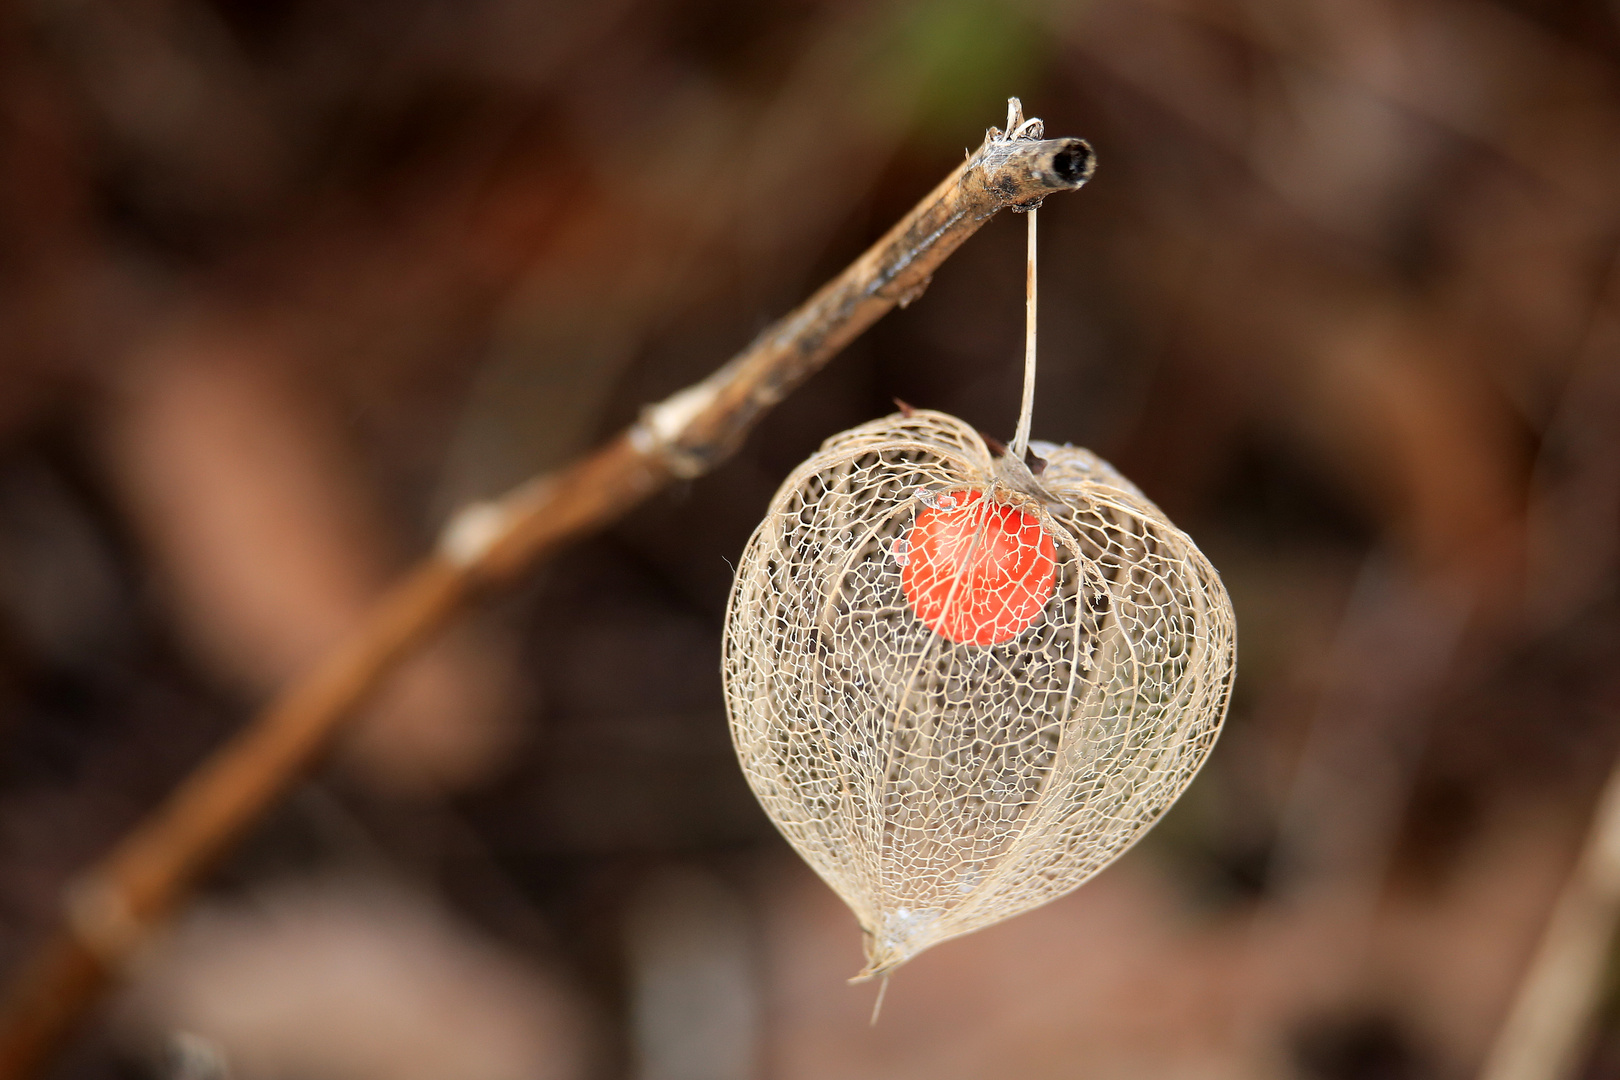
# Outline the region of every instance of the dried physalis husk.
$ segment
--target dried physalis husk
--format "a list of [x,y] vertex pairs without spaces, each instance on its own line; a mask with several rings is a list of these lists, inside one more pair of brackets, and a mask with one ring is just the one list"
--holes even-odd
[[926,948],[1043,904],[1077,887],[1130,847],[1177,798],[1210,752],[1225,713],[1236,657],[1230,600],[1207,558],[1134,485],[1086,449],[1032,443],[1039,476],[1015,457],[993,453],[972,427],[946,414],[915,409],[836,435],[784,482],[741,558],[727,612],[723,670],[732,734],[745,776],[777,828],[855,913],[865,934],[867,965],[856,979],[885,974]]

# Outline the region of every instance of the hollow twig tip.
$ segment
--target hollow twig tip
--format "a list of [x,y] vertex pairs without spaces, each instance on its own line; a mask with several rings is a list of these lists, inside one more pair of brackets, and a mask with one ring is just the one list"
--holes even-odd
[[1074,186],[1079,186],[1090,179],[1095,169],[1096,161],[1095,151],[1085,140],[1074,138],[1065,140],[1066,145],[1054,154],[1053,161],[1054,169],[1063,181]]

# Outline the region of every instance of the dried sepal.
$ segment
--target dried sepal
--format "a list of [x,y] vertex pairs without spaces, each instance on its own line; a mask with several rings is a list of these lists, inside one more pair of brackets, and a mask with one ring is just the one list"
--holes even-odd
[[[1038,480],[1021,459],[993,454],[972,427],[944,413],[911,409],[836,435],[786,479],[741,558],[727,613],[723,670],[732,735],[746,778],[771,819],[811,866],[851,906],[865,933],[867,964],[857,979],[886,973],[923,949],[1050,901],[1081,884],[1129,847],[1172,804],[1208,755],[1225,713],[1236,654],[1232,610],[1220,578],[1192,541],[1111,466],[1081,448],[1031,444],[1046,465]],[[938,511],[942,500],[978,508],[979,544],[1043,544],[1049,560],[1008,549],[1002,561],[1015,589],[1045,590],[1034,609],[1025,595],[981,609],[1005,624],[983,632],[970,622],[975,584],[994,577],[973,560],[989,548],[946,545],[962,579],[953,591],[915,585],[920,516]],[[921,612],[942,597],[960,610]]]

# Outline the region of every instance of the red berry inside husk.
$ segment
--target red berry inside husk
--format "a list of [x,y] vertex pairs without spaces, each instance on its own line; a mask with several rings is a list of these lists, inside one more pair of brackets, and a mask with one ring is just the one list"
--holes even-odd
[[1011,506],[984,499],[979,491],[958,490],[938,494],[931,504],[917,514],[905,539],[905,558],[901,574],[902,590],[919,619],[942,636],[959,644],[992,645],[1013,640],[1035,621],[1055,590],[1055,545],[1036,517]]

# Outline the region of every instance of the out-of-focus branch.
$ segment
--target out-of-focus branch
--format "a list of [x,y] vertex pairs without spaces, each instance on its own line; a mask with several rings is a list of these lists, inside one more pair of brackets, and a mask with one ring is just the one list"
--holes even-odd
[[1616,929],[1620,922],[1620,769],[1615,768],[1598,803],[1580,859],[1560,895],[1546,929],[1481,1074],[1481,1080],[1563,1080],[1576,1074],[1602,991]]
[[152,928],[178,907],[204,872],[317,760],[338,728],[396,666],[479,592],[511,582],[560,547],[611,522],[672,480],[698,476],[732,453],[762,415],[892,307],[915,299],[943,260],[997,211],[1010,206],[1031,207],[1052,192],[1079,188],[1094,165],[1090,147],[1081,140],[1008,138],[993,130],[985,143],[863,256],[706,380],[644,410],[640,420],[598,452],[555,474],[531,481],[498,501],[466,507],[448,523],[438,550],[397,584],[343,644],[281,694],[244,731],[204,762],[158,809],[69,891],[62,925],[15,977],[0,1023],[0,1080],[24,1077],[62,1040]]

